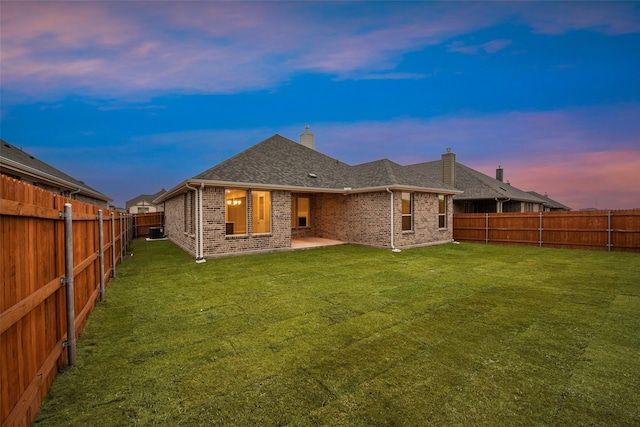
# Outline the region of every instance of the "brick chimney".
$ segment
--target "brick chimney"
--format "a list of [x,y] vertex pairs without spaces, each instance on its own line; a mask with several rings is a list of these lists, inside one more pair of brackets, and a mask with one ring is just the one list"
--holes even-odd
[[314,134],[309,132],[309,124],[305,125],[305,132],[301,134],[300,135],[300,144],[307,147],[315,150]]
[[447,148],[446,154],[442,154],[442,160],[443,182],[444,184],[449,185],[455,187],[455,170],[456,158],[455,154],[451,152],[451,148]]
[[496,170],[496,179],[502,182],[503,180],[503,170],[500,164],[499,166]]

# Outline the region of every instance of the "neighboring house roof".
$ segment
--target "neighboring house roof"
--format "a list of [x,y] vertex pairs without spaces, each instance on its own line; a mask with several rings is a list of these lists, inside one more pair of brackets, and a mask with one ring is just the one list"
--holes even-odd
[[151,205],[153,200],[159,197],[164,194],[166,191],[163,187],[163,189],[156,193],[151,195],[140,195],[134,198],[127,201],[126,202],[126,209],[130,209],[129,208],[137,205],[143,202],[145,202]]
[[[386,159],[353,166],[332,158],[280,135],[276,134],[229,159],[207,170],[187,181],[192,183],[203,182],[233,185],[247,185],[303,191],[355,192],[379,190],[387,187],[397,189],[401,188],[431,191],[438,191],[449,194],[459,194],[460,190],[442,183],[442,179],[432,179],[426,171],[401,165]],[[155,200],[156,204],[184,189],[184,182]]]
[[[455,175],[455,187],[465,192],[454,196],[454,201],[475,200],[489,199],[492,200],[498,199],[503,200],[508,199],[520,201],[539,203],[544,203],[544,200],[534,195],[521,190],[509,184],[482,173],[460,163],[456,162]],[[428,162],[411,166],[429,169],[430,176],[435,176],[442,173],[442,160]]]
[[529,191],[527,192],[545,201],[545,205],[552,209],[565,210],[571,210],[571,208],[556,201],[548,197],[548,195],[542,195],[534,191]]
[[0,172],[11,175],[28,176],[36,180],[67,191],[75,192],[79,190],[79,193],[94,199],[108,202],[112,201],[112,199],[89,186],[83,182],[76,179],[27,153],[21,149],[5,141],[0,139]]

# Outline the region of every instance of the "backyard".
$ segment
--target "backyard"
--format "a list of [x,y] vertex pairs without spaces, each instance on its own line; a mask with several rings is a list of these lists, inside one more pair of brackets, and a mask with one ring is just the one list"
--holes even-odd
[[58,376],[34,423],[42,425],[397,425],[640,425],[640,254],[474,244],[451,244],[393,252],[386,250],[346,245],[311,250],[211,259],[200,265],[171,242],[136,240],[107,290],[105,301],[94,310],[78,343],[77,364]]

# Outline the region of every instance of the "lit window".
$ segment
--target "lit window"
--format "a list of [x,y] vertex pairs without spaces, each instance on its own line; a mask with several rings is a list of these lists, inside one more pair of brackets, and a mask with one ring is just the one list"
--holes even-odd
[[439,221],[439,228],[443,229],[448,227],[447,226],[447,197],[444,195],[438,195],[439,211],[438,219]]
[[292,228],[305,228],[310,227],[309,217],[310,211],[310,201],[308,197],[297,197],[292,200]]
[[271,192],[256,191],[252,191],[252,233],[271,233]]
[[408,193],[402,192],[402,231],[413,231],[413,193]]
[[225,206],[226,228],[226,235],[243,234],[247,234],[247,198],[245,190],[226,190],[225,195]]

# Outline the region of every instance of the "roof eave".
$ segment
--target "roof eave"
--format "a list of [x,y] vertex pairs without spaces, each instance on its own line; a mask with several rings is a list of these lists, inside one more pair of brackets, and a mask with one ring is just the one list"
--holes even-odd
[[184,193],[189,190],[189,187],[199,187],[203,184],[210,187],[236,188],[241,189],[274,190],[298,192],[315,193],[350,194],[373,192],[380,192],[388,190],[424,192],[431,193],[454,195],[463,193],[463,191],[457,190],[438,188],[400,185],[394,185],[354,188],[349,187],[339,188],[310,187],[244,182],[236,182],[198,179],[189,179],[182,182],[172,189],[152,201],[153,204],[158,204]]
[[1,167],[18,173],[22,173],[33,176],[46,183],[56,185],[70,191],[79,191],[79,193],[102,201],[109,202],[114,200],[103,194],[85,187],[76,184],[31,167],[22,164],[13,160],[1,156],[0,160]]

